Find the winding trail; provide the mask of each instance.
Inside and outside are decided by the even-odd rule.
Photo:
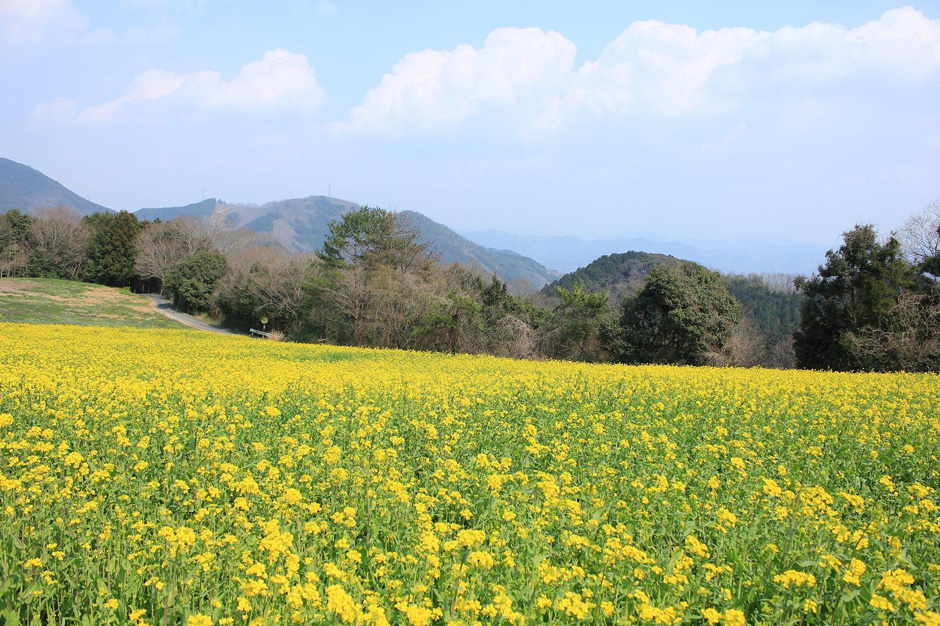
[[[168,318],[195,329],[222,334],[240,335],[242,334],[216,325],[205,322],[193,316],[178,311],[173,308],[172,302],[157,294],[139,294],[149,300],[154,307]]]

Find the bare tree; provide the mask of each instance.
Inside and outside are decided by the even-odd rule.
[[[200,221],[193,218],[182,217],[166,222],[150,224],[141,232],[135,269],[144,280],[154,279],[160,281],[160,291],[163,292],[163,279],[172,268],[199,252],[208,251],[211,243],[205,227]]]
[[[231,268],[242,271],[248,271],[253,267],[274,267],[288,262],[293,256],[281,246],[263,245],[256,243],[249,244],[232,249],[225,255]]]
[[[890,321],[884,327],[868,326],[846,336],[858,367],[883,371],[903,370],[908,371],[937,371],[940,367],[940,296],[904,291],[899,298],[889,317]]]
[[[796,288],[794,282],[796,276],[790,274],[779,272],[765,273],[759,275],[764,285],[773,292],[786,293],[796,293]]]
[[[720,348],[709,351],[706,357],[706,362],[710,365],[720,367],[754,367],[763,364],[765,353],[765,338],[750,318],[745,316],[734,328],[729,338]]]
[[[534,360],[543,358],[538,350],[538,338],[535,330],[524,321],[513,315],[506,315],[500,322],[501,335],[505,339],[499,343],[505,347],[505,353],[499,355],[517,359],[525,359]]]
[[[903,252],[911,262],[919,265],[929,258],[940,254],[940,199],[925,206],[921,211],[909,218],[898,232],[897,237],[901,243]]]
[[[301,329],[307,308],[309,293],[306,287],[312,276],[316,275],[319,269],[317,259],[306,257],[297,257],[288,261],[269,266],[263,277],[254,284],[254,289],[257,296],[259,310],[263,311],[273,319],[281,320],[288,327],[284,329],[290,334]]]
[[[265,243],[264,237],[246,228],[232,229],[217,221],[211,221],[204,226],[206,234],[214,249],[228,258],[238,254],[245,249]]]
[[[794,340],[792,335],[783,338],[769,349],[762,365],[769,368],[782,369],[792,369],[796,367],[796,357],[794,347]]]
[[[42,208],[36,212],[32,226],[35,248],[59,278],[75,280],[81,277],[87,258],[88,243],[92,233],[88,225],[82,221],[81,216],[69,207]]]

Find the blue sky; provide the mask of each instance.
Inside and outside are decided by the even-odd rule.
[[[874,222],[887,231],[940,195],[940,3],[842,2],[434,2],[382,3],[306,0],[261,3],[232,0],[0,0],[0,155],[34,166],[86,197],[112,208],[179,205],[214,196],[230,201],[255,202],[325,193],[362,203],[420,211],[455,228],[593,237],[630,236],[707,241],[739,239],[833,244],[855,222]]]

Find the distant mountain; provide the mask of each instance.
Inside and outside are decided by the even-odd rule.
[[[182,207],[171,207],[159,209],[141,209],[135,213],[141,219],[154,220],[158,218],[164,221],[185,215],[191,215],[204,220],[221,222],[232,228],[244,227],[257,233],[266,235],[292,252],[313,252],[320,248],[329,231],[329,223],[361,205],[352,202],[323,196],[311,196],[304,198],[277,201],[259,205],[226,203],[213,199]],[[402,214],[419,232],[421,240],[431,243],[431,247],[445,264],[458,263],[474,267],[487,274],[495,274],[505,281],[516,286],[527,284],[537,290],[559,275],[531,259],[508,250],[498,250],[485,247],[468,240],[447,227],[419,213],[404,210]]]
[[[587,240],[572,236],[523,236],[492,230],[480,231],[461,231],[462,235],[482,245],[515,250],[547,266],[563,272],[570,272],[585,266],[598,257],[627,250],[637,250],[668,255],[697,262],[711,269],[731,273],[768,273],[811,274],[824,259],[827,247],[819,245],[766,244],[762,242],[732,241],[715,244],[689,244],[677,242],[662,242],[639,238],[614,238]]]
[[[193,216],[202,219],[206,219],[215,212],[217,204],[217,200],[213,198],[188,205],[179,207],[165,208],[146,208],[140,209],[134,212],[139,220],[145,220],[154,221],[158,219],[165,221],[185,216]]]
[[[185,215],[235,228],[245,228],[265,235],[291,252],[312,252],[320,248],[329,231],[328,224],[360,206],[352,202],[323,196],[311,196],[256,205],[227,203],[214,198],[183,206],[140,209],[134,213],[141,220],[171,220]],[[492,249],[475,243],[419,213],[407,211],[402,213],[418,230],[422,240],[428,242],[444,264],[459,263],[474,267],[485,274],[495,274],[518,289],[524,285],[538,290],[559,275],[529,258],[508,250]],[[43,207],[67,206],[84,215],[111,210],[84,199],[37,170],[8,159],[0,158],[0,213],[14,208],[30,214]]]
[[[33,213],[42,208],[62,206],[68,207],[83,215],[88,215],[98,212],[111,212],[107,208],[84,199],[49,177],[32,168],[5,158],[0,158],[0,213],[16,208],[25,213]]]
[[[422,214],[410,211],[404,211],[400,214],[410,221],[421,234],[419,239],[431,243],[432,249],[440,255],[441,262],[448,265],[455,263],[475,267],[488,274],[495,274],[512,285],[527,284],[533,288],[538,289],[557,278],[558,274],[530,258],[509,250],[502,250],[481,246],[462,236],[451,229],[430,219]]]
[[[557,298],[555,287],[570,289],[579,282],[583,282],[586,290],[593,293],[605,291],[610,295],[611,304],[615,304],[624,298],[632,295],[641,288],[649,272],[656,266],[663,263],[678,264],[680,260],[668,255],[633,251],[629,252],[605,255],[578,269],[565,275],[542,289],[542,293],[551,298]]]

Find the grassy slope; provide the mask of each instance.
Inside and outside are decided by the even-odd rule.
[[[49,324],[69,324],[89,326],[129,326],[141,328],[186,328],[183,325],[171,320],[153,308],[149,301],[142,297],[123,290],[84,283],[63,280],[30,278],[26,279],[0,278],[0,322],[19,322]]]

